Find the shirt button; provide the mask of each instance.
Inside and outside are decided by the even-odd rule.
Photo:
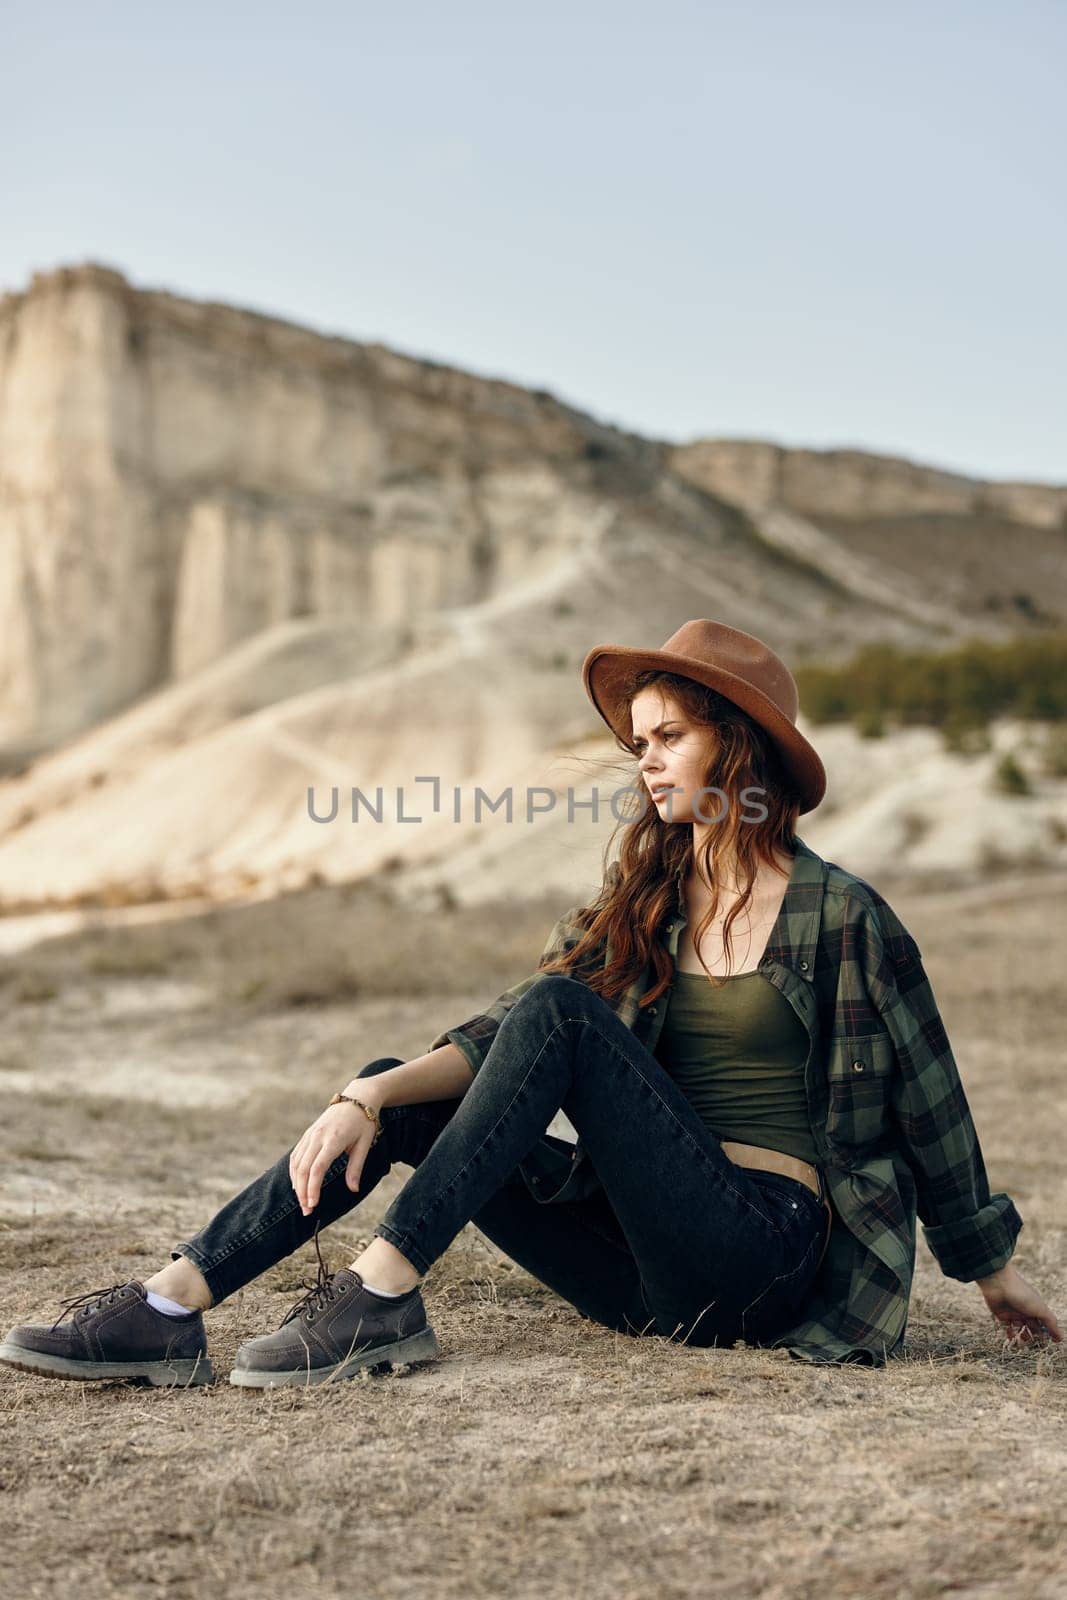
[[[804,971],[808,970],[809,963],[805,960],[801,960],[799,963],[800,970]]]
[[[854,1060],[852,1063],[853,1070],[857,1072],[861,1072],[865,1070],[865,1062],[861,1060]]]

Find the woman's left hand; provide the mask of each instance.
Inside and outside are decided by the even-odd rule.
[[[345,1175],[347,1186],[354,1192],[358,1190],[364,1162],[376,1136],[375,1125],[358,1105],[342,1102],[326,1108],[302,1136],[290,1153],[289,1164],[290,1179],[304,1215],[309,1215],[318,1205],[326,1172],[339,1155],[348,1152],[349,1160]],[[374,1090],[359,1080],[359,1099],[376,1108]]]
[[[989,1277],[977,1281],[995,1322],[1004,1327],[1007,1336],[1012,1342],[1046,1344],[1050,1336],[1055,1342],[1062,1342],[1062,1334],[1056,1317],[1042,1297],[1010,1263]]]

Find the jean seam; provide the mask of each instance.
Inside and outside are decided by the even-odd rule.
[[[726,1188],[740,1200],[764,1222],[768,1220],[767,1216],[730,1182],[728,1177],[719,1171],[713,1158],[700,1146],[686,1127],[678,1119],[670,1106],[651,1082],[640,1073],[645,1085],[691,1147],[706,1165],[710,1165]],[[634,1065],[628,1058],[600,1029],[595,1022],[585,1018],[568,1018],[564,1021],[583,1021],[596,1032],[607,1048],[628,1066]]]
[[[467,1172],[476,1158],[491,1140],[516,1103],[526,1086],[535,1067],[557,1031],[566,1021],[583,1019],[564,1019],[554,1027],[529,1065],[523,1078],[511,1099],[501,1112],[476,1149],[472,1151],[446,1188],[442,1189],[428,1208],[416,1221],[415,1228],[420,1231]]]
[[[470,1154],[446,1188],[442,1189],[433,1202],[415,1222],[414,1227],[419,1233],[467,1172],[476,1158],[490,1142],[519,1099],[539,1061],[560,1029],[572,1023],[578,1023],[591,1028],[609,1051],[629,1068],[633,1068],[633,1062],[600,1030],[595,1021],[583,1016],[561,1018],[547,1035],[510,1100],[479,1144]],[[704,1164],[712,1169],[724,1186],[765,1224],[770,1219],[740,1192],[717,1167],[712,1157],[702,1149],[649,1080],[639,1072],[643,1084]]]
[[[807,1265],[809,1259],[819,1241],[818,1235],[814,1234],[800,1261],[791,1271],[779,1274],[750,1302],[743,1309],[740,1313],[740,1325],[744,1330],[746,1319],[753,1310],[771,1291],[776,1285],[801,1275]]]
[[[293,1211],[299,1210],[299,1203],[294,1192],[292,1200],[273,1213],[253,1232],[244,1235],[221,1255],[204,1258],[205,1270],[215,1270],[230,1260],[242,1250],[255,1243]],[[327,1171],[324,1183],[331,1183],[342,1176],[341,1172],[335,1173],[332,1179]]]

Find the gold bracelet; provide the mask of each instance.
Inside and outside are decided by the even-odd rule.
[[[382,1131],[381,1123],[377,1111],[354,1097],[339,1093],[335,1093],[327,1107],[343,1102],[357,1105],[375,1125],[376,1132],[372,1145],[381,1137]]]

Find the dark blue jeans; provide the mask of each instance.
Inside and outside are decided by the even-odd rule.
[[[327,1170],[317,1211],[304,1218],[289,1180],[289,1152],[221,1210],[200,1234],[171,1253],[195,1261],[217,1303],[359,1204],[396,1162],[415,1168],[376,1228],[423,1274],[470,1221],[503,1251],[593,1321],[627,1333],[658,1335],[700,1345],[767,1342],[797,1322],[817,1269],[828,1219],[821,1199],[799,1181],[731,1163],[679,1087],[605,1001],[577,979],[547,974],[508,1011],[466,1095],[458,1099],[383,1107],[383,1134],[365,1158],[359,1194],[347,1189],[344,1154]],[[517,1167],[561,1108],[577,1130],[603,1188],[584,1200],[543,1204],[535,1199]],[[359,1078],[398,1066],[400,1058],[382,1058],[363,1066]]]

